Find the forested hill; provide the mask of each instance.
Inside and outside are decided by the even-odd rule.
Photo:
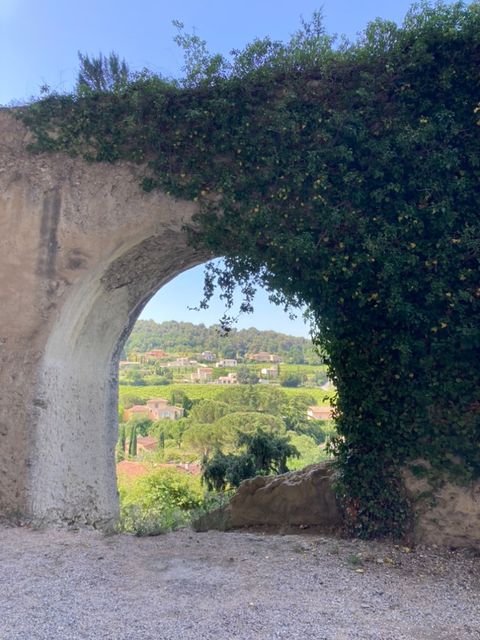
[[[152,320],[138,320],[125,346],[125,352],[143,352],[156,348],[162,349],[169,353],[176,354],[184,353],[189,354],[205,351],[212,351],[219,357],[242,357],[247,353],[252,353],[264,351],[281,356],[287,362],[304,363],[314,363],[320,361],[314,351],[310,340],[271,331],[261,331],[254,328],[237,330],[233,329],[228,336],[222,335],[218,326],[207,327],[203,324],[196,325],[186,322],[167,321],[159,324]]]

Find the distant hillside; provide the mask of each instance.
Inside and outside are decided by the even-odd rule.
[[[304,338],[296,337],[272,331],[261,331],[254,328],[237,330],[233,329],[228,336],[222,335],[218,326],[207,327],[203,324],[196,325],[186,322],[167,321],[159,324],[152,320],[139,320],[135,325],[125,347],[126,354],[137,351],[144,352],[155,348],[159,348],[174,354],[186,353],[190,354],[205,351],[213,351],[220,357],[242,357],[247,353],[252,353],[264,351],[281,356],[285,362],[302,363],[317,363],[321,360],[314,352],[311,341]]]

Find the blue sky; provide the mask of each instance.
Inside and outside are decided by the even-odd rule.
[[[71,89],[75,80],[78,64],[77,51],[93,55],[115,51],[126,59],[132,69],[139,70],[145,67],[168,76],[178,75],[182,65],[182,54],[172,40],[175,33],[172,20],[182,20],[188,33],[194,31],[207,41],[211,50],[227,53],[234,48],[240,48],[256,37],[268,35],[276,39],[287,39],[299,26],[301,16],[307,18],[322,5],[327,30],[331,33],[341,33],[353,38],[370,20],[379,17],[401,22],[411,3],[405,0],[327,0],[320,2],[312,0],[248,0],[233,2],[226,0],[177,0],[171,3],[160,0],[83,0],[76,2],[61,0],[0,0],[0,104],[9,104],[23,101],[38,94],[40,85],[45,84],[58,91]],[[202,286],[202,267],[184,273],[159,291],[143,311],[142,316],[160,321],[171,319],[210,324],[216,322],[223,312],[221,305],[215,303],[208,312],[187,311],[186,298],[193,307],[198,301]],[[258,294],[255,313],[242,319],[237,326],[283,331],[297,335],[308,335],[308,327],[299,319],[292,323],[285,313],[268,302],[266,295]]]

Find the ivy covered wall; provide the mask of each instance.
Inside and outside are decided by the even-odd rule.
[[[260,39],[229,60],[208,54],[197,37],[179,39],[186,50],[186,77],[181,81],[166,80],[147,73],[128,78],[99,92],[84,82],[73,95],[49,95],[20,114],[36,135],[33,151],[61,150],[101,162],[134,161],[145,166],[143,187],[198,201],[200,211],[190,241],[226,258],[225,267],[207,272],[206,293],[221,285],[228,301],[234,282],[243,284],[247,309],[254,283],[261,283],[286,302],[307,304],[317,324],[315,340],[329,356],[330,374],[338,389],[336,408],[339,437],[333,445],[340,471],[338,488],[351,531],[362,535],[402,533],[408,525],[410,509],[400,481],[400,468],[420,457],[464,480],[480,476],[480,238],[480,4],[423,5],[411,11],[402,27],[381,20],[369,26],[356,43],[338,43],[326,35],[317,16],[285,44]]]

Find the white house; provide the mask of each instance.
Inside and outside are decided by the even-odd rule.
[[[230,359],[226,358],[226,359],[219,360],[216,364],[217,369],[218,368],[222,367],[220,368],[236,367],[237,365],[237,360],[235,359]]]

